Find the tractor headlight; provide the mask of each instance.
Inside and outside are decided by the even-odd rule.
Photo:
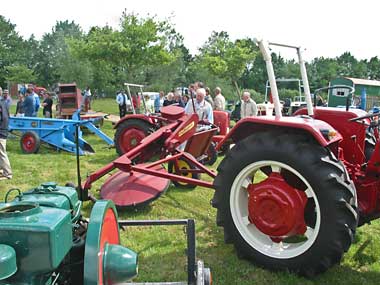
[[[336,137],[337,133],[334,129],[320,129],[321,134],[323,135],[325,139],[329,141]]]

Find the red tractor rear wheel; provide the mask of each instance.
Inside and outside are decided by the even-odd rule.
[[[144,138],[154,131],[154,126],[147,122],[143,120],[137,119],[128,119],[118,125],[116,130],[114,139],[115,147],[117,152],[120,156],[124,154],[132,149]]]
[[[266,268],[278,270],[288,270],[304,275],[311,276],[324,271],[341,260],[342,255],[350,246],[357,226],[356,199],[355,189],[345,172],[344,166],[332,159],[328,150],[322,147],[306,136],[294,135],[275,132],[266,132],[251,136],[238,143],[227,155],[218,168],[218,175],[214,182],[216,190],[212,203],[217,209],[217,224],[224,227],[225,241],[234,243],[238,254]]]

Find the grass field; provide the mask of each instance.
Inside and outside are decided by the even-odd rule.
[[[180,190],[172,186],[161,198],[142,210],[129,212],[119,212],[119,218],[124,219],[158,219],[191,218],[196,220],[198,258],[203,259],[207,266],[211,267],[215,284],[231,285],[236,284],[248,285],[257,284],[362,284],[380,284],[380,222],[376,221],[358,229],[355,242],[345,255],[341,264],[332,268],[328,272],[313,279],[307,279],[285,272],[272,272],[264,270],[244,260],[239,260],[236,255],[233,246],[224,244],[222,229],[217,227],[215,223],[216,210],[209,205],[214,191],[200,187],[193,190]],[[186,259],[184,250],[185,246],[185,237],[182,227],[152,227],[147,229],[139,228],[129,228],[121,232],[123,244],[133,249],[139,253],[140,257],[138,281],[177,281],[186,279],[185,265]],[[14,178],[9,181],[0,181],[0,197],[2,201],[7,190],[16,187],[22,190],[26,190],[36,186],[45,181],[55,181],[62,185],[69,181],[76,181],[75,156],[64,152],[58,152],[48,147],[42,146],[38,154],[30,155],[21,154],[18,138],[10,138],[7,143],[8,153],[14,173]],[[82,177],[98,169],[117,157],[114,149],[108,149],[105,143],[95,136],[86,134],[85,138],[96,150],[96,154],[87,156],[81,158]],[[118,109],[114,100],[98,100],[93,103],[93,109],[109,113],[118,114]],[[106,122],[102,129],[112,138],[114,131],[110,123]],[[87,217],[89,215],[92,204],[86,201],[84,209]],[[101,181],[93,184],[92,192],[96,194],[100,187]]]

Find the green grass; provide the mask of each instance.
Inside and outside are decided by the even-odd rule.
[[[198,258],[203,259],[207,266],[211,267],[215,284],[240,284],[244,285],[263,284],[380,284],[380,224],[377,220],[371,225],[359,228],[355,241],[339,266],[335,266],[327,272],[311,280],[305,279],[286,272],[271,272],[257,267],[246,261],[238,259],[232,246],[223,243],[223,230],[215,225],[216,210],[209,205],[213,194],[212,190],[200,187],[193,190],[182,190],[171,187],[164,195],[149,206],[139,211],[125,212],[119,212],[119,218],[124,219],[158,219],[191,218],[196,220],[197,242],[197,252]],[[150,227],[148,228],[127,228],[121,235],[123,244],[137,251],[140,255],[139,278],[135,281],[177,281],[186,279],[185,265],[186,261],[185,250],[185,236],[182,227]],[[75,156],[64,152],[58,152],[48,147],[41,147],[40,153],[32,155],[25,155],[20,152],[19,139],[8,139],[8,153],[14,173],[14,178],[9,181],[0,181],[0,198],[3,199],[7,189],[15,187],[26,190],[36,186],[45,181],[57,181],[60,185],[70,181],[76,182]],[[116,158],[115,150],[107,148],[106,144],[94,135],[85,135],[85,139],[93,146],[96,151],[94,155],[81,157],[82,178]],[[114,100],[95,100],[93,109],[109,113],[118,114],[118,109]],[[114,131],[110,123],[106,122],[102,129],[112,138]],[[85,215],[89,216],[92,203],[86,202],[84,208]],[[102,181],[93,184],[92,192],[97,193]],[[367,247],[360,248],[367,243]]]

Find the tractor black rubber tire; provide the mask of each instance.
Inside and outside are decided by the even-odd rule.
[[[41,143],[40,138],[36,132],[32,131],[28,131],[22,134],[20,141],[20,145],[22,152],[26,154],[30,154],[37,153],[40,147]],[[28,146],[30,145],[24,145],[29,142],[25,141],[29,136],[32,139],[30,147]]]
[[[230,144],[225,144],[219,149],[219,153],[218,154],[222,156],[226,155],[230,149],[231,145],[230,147]]]
[[[372,155],[375,148],[376,142],[376,137],[371,133],[366,133],[365,144],[365,148],[364,150],[366,162],[368,162]]]
[[[356,191],[342,163],[337,160],[329,151],[318,144],[311,138],[307,136],[275,131],[257,133],[237,143],[235,147],[231,149],[218,168],[218,175],[214,181],[216,191],[212,201],[213,206],[217,208],[217,225],[224,227],[225,242],[234,244],[239,257],[245,258],[262,267],[274,270],[288,270],[304,276],[310,277],[325,271],[335,264],[339,263],[344,252],[348,250],[353,240],[358,221]],[[245,240],[238,230],[232,217],[230,199],[231,189],[235,180],[245,167],[255,162],[268,160],[286,164],[300,173],[312,187],[318,201],[321,218],[320,227],[315,239],[309,248],[290,258],[279,258],[271,257],[258,251]]]
[[[213,143],[211,143],[207,151],[207,155],[209,156],[202,161],[203,164],[212,166],[217,160],[218,156],[218,154],[215,148],[215,144]]]
[[[143,120],[139,119],[128,119],[118,125],[118,126],[115,133],[114,140],[116,150],[119,156],[123,155],[125,153],[124,152],[121,146],[121,142],[123,134],[127,129],[133,128],[141,130],[145,135],[146,136],[150,135],[154,130],[154,126],[151,124]]]
[[[172,183],[178,188],[187,189],[193,189],[197,187],[197,185],[186,183],[180,182],[173,180],[172,179]],[[175,171],[173,162],[170,161],[168,164],[168,172],[170,173],[174,173]],[[191,178],[200,180],[199,179],[201,178],[201,174],[199,173],[192,173]],[[178,160],[186,162],[189,167],[192,169],[196,168],[194,167],[188,163],[185,159],[180,158]]]

